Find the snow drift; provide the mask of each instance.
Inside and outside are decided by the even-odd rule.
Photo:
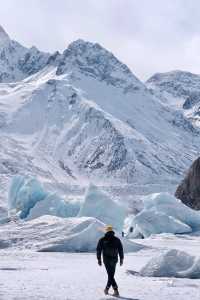
[[[168,277],[189,278],[200,278],[200,258],[196,258],[182,251],[176,250],[177,249],[172,249],[163,253],[158,256],[154,257],[143,267],[139,273],[141,276],[156,277]]]
[[[132,226],[134,230],[133,231],[132,237],[139,236],[141,233],[145,238],[152,234],[165,233],[188,233],[194,231],[198,229],[200,225],[200,213],[191,209],[185,205],[179,200],[173,196],[167,193],[158,193],[143,197],[143,202],[144,206],[143,210],[137,215],[133,219]]]
[[[33,220],[27,221],[20,220],[3,224],[0,227],[0,247],[4,248],[21,249],[29,249],[47,252],[95,252],[98,240],[103,235],[102,231],[105,226],[106,225],[94,218],[89,218],[85,217],[79,218],[61,218],[54,216],[43,216]],[[146,247],[145,246],[123,239],[122,241],[126,252],[131,252],[138,251]]]
[[[106,224],[110,224],[117,230],[122,231],[125,217],[125,208],[112,199],[108,194],[102,191],[96,186],[92,184],[90,184],[83,203],[79,213],[79,217],[84,216],[90,217],[94,217]]]

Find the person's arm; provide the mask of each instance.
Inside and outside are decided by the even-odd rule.
[[[101,267],[102,264],[101,260],[102,248],[102,239],[100,239],[97,246],[96,251],[96,252],[98,263]]]
[[[119,238],[118,247],[118,251],[120,259],[120,265],[123,265],[124,255],[123,246]]]

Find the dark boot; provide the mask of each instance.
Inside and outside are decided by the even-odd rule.
[[[119,292],[117,288],[115,289],[114,290],[113,296],[118,297],[119,297]]]
[[[109,288],[106,287],[104,290],[104,294],[107,295],[108,295]]]

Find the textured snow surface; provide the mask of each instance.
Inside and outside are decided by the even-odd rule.
[[[163,253],[156,257],[154,257],[141,269],[140,274],[141,276],[158,277],[170,277],[185,278],[200,279],[200,258],[192,256],[185,252],[174,249],[170,249],[172,250],[168,250],[164,253]]]
[[[150,195],[144,197],[143,200],[144,207],[142,211],[133,218],[133,223],[134,231],[133,236],[141,234],[146,237],[152,234],[165,233],[187,233],[193,231],[198,230],[200,225],[200,213],[190,208],[185,205],[179,200],[173,196],[167,193],[158,193]]]
[[[102,237],[104,233],[105,224],[94,218],[89,218],[85,217],[79,218],[61,218],[54,216],[44,216],[28,221],[12,219],[8,222],[0,225],[0,248],[23,249],[33,249],[38,251],[57,252],[94,252],[96,249],[97,243],[100,237]],[[125,250],[129,252],[141,250],[144,246],[128,240],[124,238],[123,243]]]
[[[194,257],[182,251],[179,251],[175,249],[171,249],[173,250],[169,250],[165,253],[163,253],[158,256],[153,258],[141,269],[140,274],[141,276],[160,277],[180,277],[181,271],[185,272],[193,266],[194,262]],[[199,279],[200,277],[200,272],[199,274]]]
[[[107,279],[106,273],[104,268],[98,266],[95,254],[90,254],[52,253],[35,253],[31,251],[10,251],[4,249],[0,251],[0,298],[3,300],[36,300],[40,299],[49,300],[62,300],[66,299],[73,300],[92,300],[115,299],[110,295],[105,297],[103,291]],[[187,300],[191,299],[195,300],[199,300],[200,296],[200,279],[194,279],[166,277],[142,277],[137,275],[133,275],[126,270],[132,270],[139,272],[150,260],[171,249],[175,249],[187,252],[192,256],[199,256],[199,237],[194,237],[184,236],[180,237],[167,235],[169,236],[158,236],[153,239],[149,239],[141,240],[141,242],[149,246],[153,246],[153,249],[149,248],[137,252],[126,254],[123,267],[117,266],[116,275],[116,279],[118,283],[121,299],[128,300]]]
[[[109,197],[109,195],[104,192],[103,192],[97,187],[95,185],[91,184],[88,189],[83,203],[80,210],[79,215],[79,216],[83,216],[94,217],[106,224],[110,224],[114,227],[113,228],[121,232],[122,231],[126,212],[124,207]]]

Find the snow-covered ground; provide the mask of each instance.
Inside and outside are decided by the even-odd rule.
[[[18,300],[32,299],[65,300],[93,300],[114,299],[111,295],[104,296],[103,291],[106,281],[106,274],[104,268],[97,265],[95,254],[44,253],[40,253],[29,251],[10,251],[0,250],[0,300],[7,300],[13,299]],[[153,237],[148,239],[140,240],[141,243],[153,247],[148,249],[126,255],[123,268],[118,266],[116,276],[119,286],[121,295],[120,299],[129,300],[167,300],[187,300],[191,299],[195,300],[200,299],[200,279],[159,278],[134,276],[126,271],[129,270],[138,272],[152,257],[156,257],[165,250],[174,248],[183,250],[195,256],[199,254],[200,237],[164,235]]]

